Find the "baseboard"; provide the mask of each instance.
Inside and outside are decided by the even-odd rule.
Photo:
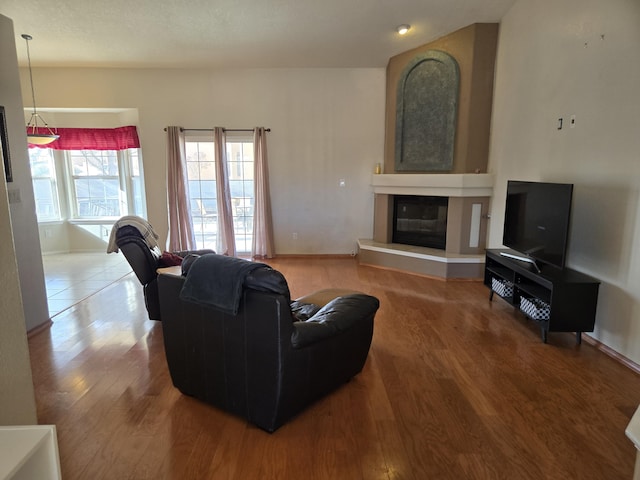
[[[27,338],[29,339],[41,332],[50,328],[53,323],[51,319],[49,318],[48,320],[37,326],[31,329],[27,332]]]
[[[603,343],[584,333],[583,332],[582,338],[585,342],[591,345],[598,350],[604,353],[613,359],[624,365],[632,370],[636,373],[640,374],[640,365],[627,358],[621,354],[609,347]]]
[[[69,254],[84,254],[88,253],[93,254],[102,254],[102,253],[106,254],[106,249],[85,249],[65,250],[61,250],[41,251],[42,256],[54,255]]]
[[[278,254],[273,258],[304,258],[311,259],[316,258],[316,259],[320,258],[327,259],[337,259],[356,258],[358,255],[346,254]]]

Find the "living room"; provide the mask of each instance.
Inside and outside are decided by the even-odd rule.
[[[147,199],[165,198],[165,149],[164,128],[171,123],[191,127],[213,126],[248,127],[261,124],[270,127],[269,150],[275,241],[280,254],[349,254],[356,251],[358,238],[371,238],[373,207],[370,180],[375,164],[381,161],[384,137],[385,72],[383,68],[204,70],[164,69],[36,68],[39,104],[53,108],[138,108]],[[636,135],[624,115],[633,115],[635,106],[629,91],[636,67],[628,42],[616,43],[635,12],[627,12],[624,4],[601,13],[595,1],[592,15],[583,5],[578,16],[568,7],[535,8],[533,14],[543,18],[525,38],[520,24],[517,33],[510,31],[510,22],[501,21],[488,172],[495,175],[487,244],[495,248],[501,246],[504,199],[508,179],[544,180],[575,183],[574,205],[568,264],[603,281],[594,337],[632,361],[640,362],[632,313],[638,308],[634,293],[638,275],[632,250],[637,230],[634,179]],[[148,200],[148,217],[165,241],[167,230],[166,203]],[[570,115],[576,115],[576,128],[557,129],[558,118],[565,117],[566,126]],[[23,68],[21,77],[24,105],[29,102],[28,76]],[[527,8],[527,2],[517,2],[506,18],[518,18],[518,10]],[[578,23],[581,30],[566,32],[578,19],[591,14],[594,20]],[[629,75],[613,75],[622,64]],[[346,187],[339,187],[339,179],[346,180]]]
[[[500,21],[488,169],[495,177],[486,245],[494,248],[501,247],[506,185],[509,179],[567,182],[575,185],[568,265],[601,280],[595,332],[588,334],[608,352],[636,365],[640,363],[640,297],[640,258],[633,249],[640,239],[638,192],[640,137],[636,128],[640,102],[635,92],[640,76],[637,48],[640,38],[640,8],[635,1],[565,2],[517,0]],[[268,140],[276,251],[284,255],[352,254],[359,238],[371,238],[373,226],[373,195],[370,182],[375,165],[383,160],[385,128],[385,67],[208,69],[93,67],[34,67],[39,105],[49,108],[100,109],[137,108],[145,169],[147,199],[166,198],[164,126],[173,125],[196,128],[213,126],[248,127],[263,125],[272,129]],[[19,204],[9,205],[20,271],[38,271],[39,250],[31,239],[38,227],[26,221]],[[22,281],[22,295],[32,299],[18,316],[13,306],[3,314],[3,323],[26,317],[28,331],[47,320],[43,288],[34,279]],[[167,208],[163,201],[148,201],[148,217],[165,241],[167,230]],[[25,155],[12,152],[16,181],[6,188],[27,191]],[[21,64],[20,85],[23,106],[30,105],[28,71]],[[571,115],[576,115],[575,128],[568,126]],[[47,120],[55,126],[55,113]]]

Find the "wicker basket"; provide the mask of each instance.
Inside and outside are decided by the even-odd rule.
[[[513,294],[513,283],[493,277],[491,285],[492,285],[492,290],[502,297],[511,297]]]
[[[532,319],[537,320],[549,320],[550,316],[550,306],[546,303],[542,301],[535,298],[528,299],[530,298],[521,297],[520,302],[520,310],[526,315]]]

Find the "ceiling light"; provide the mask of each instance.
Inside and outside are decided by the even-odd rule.
[[[27,125],[27,139],[29,143],[36,145],[45,145],[51,143],[59,138],[59,135],[55,134],[54,132],[37,112],[33,82],[30,56],[29,45],[29,41],[32,40],[32,36],[27,34],[20,35],[25,39],[27,48],[28,64],[32,97],[33,108],[33,112]],[[44,129],[44,133],[39,132],[38,121],[42,122]]]
[[[406,24],[401,24],[403,25],[399,25],[396,29],[397,33],[401,35],[405,35],[410,29],[411,28],[410,25]]]

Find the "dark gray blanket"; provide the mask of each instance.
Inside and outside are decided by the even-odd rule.
[[[253,262],[242,259],[214,254],[207,254],[196,258],[186,274],[186,279],[180,294],[182,300],[216,308],[226,313],[233,315],[237,314],[242,294],[245,277],[255,269],[268,266],[262,263]]]

